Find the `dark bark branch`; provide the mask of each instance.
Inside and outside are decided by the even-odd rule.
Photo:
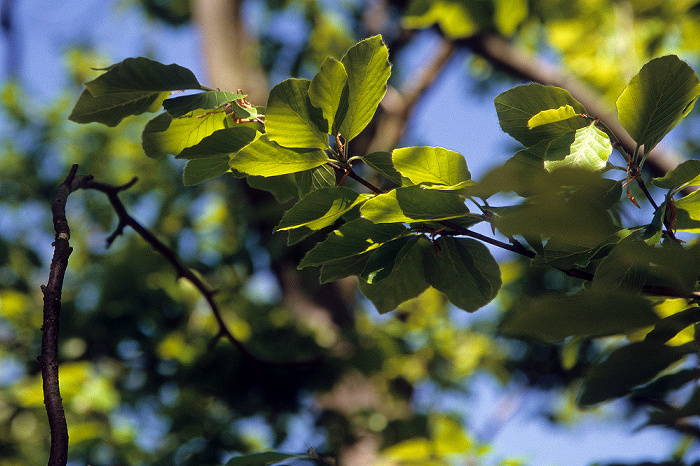
[[[65,274],[72,249],[69,244],[70,231],[66,218],[65,207],[69,194],[76,189],[84,178],[76,179],[77,165],[74,165],[66,179],[59,187],[52,205],[52,213],[55,232],[54,251],[47,285],[42,287],[44,305],[43,310],[42,345],[40,360],[42,372],[44,402],[49,422],[51,440],[49,461],[49,465],[63,465],[67,464],[68,436],[67,425],[60,392],[59,385],[58,340],[60,317],[62,288]]]

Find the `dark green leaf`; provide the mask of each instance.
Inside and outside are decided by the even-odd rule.
[[[381,37],[377,35],[362,41],[351,47],[341,60],[347,73],[348,94],[347,103],[347,110],[339,126],[339,131],[346,141],[350,141],[360,133],[371,120],[378,106],[386,92],[386,85],[391,72],[391,66],[388,60],[388,50]]]
[[[195,185],[212,178],[218,177],[229,171],[229,157],[225,155],[206,158],[190,160],[186,165],[183,174],[183,179],[184,185],[189,186]]]
[[[437,251],[425,256],[425,276],[429,284],[446,295],[449,300],[456,306],[469,312],[473,312],[487,304],[496,296],[501,285],[501,279],[500,268],[486,246],[476,240],[450,237],[440,237],[436,243]]]
[[[414,235],[400,251],[396,258],[394,266],[390,274],[381,281],[371,284],[360,279],[360,291],[374,304],[378,311],[383,314],[394,310],[402,303],[421,294],[429,285],[424,276],[424,258],[426,254],[432,253],[432,246],[426,238]]]
[[[587,290],[571,296],[551,296],[527,300],[518,305],[507,317],[501,328],[504,333],[512,336],[534,338],[545,342],[556,343],[570,336],[601,336],[624,333],[657,323],[660,319],[653,310],[652,302],[639,295],[620,291],[597,290]]]
[[[364,280],[369,284],[375,283],[387,277],[393,270],[400,250],[406,245],[408,241],[413,241],[413,236],[404,236],[387,242],[379,246],[372,254],[370,258],[367,262],[360,276]]]
[[[106,94],[95,97],[87,90],[83,90],[69,117],[70,120],[79,123],[97,122],[110,126],[115,126],[120,123],[122,119],[128,116],[141,114],[145,112],[155,112],[161,107],[163,100],[168,97],[169,92],[153,93],[133,92],[125,92],[118,94]]]
[[[670,315],[659,322],[652,331],[647,334],[646,339],[656,341],[660,343],[664,343],[670,340],[683,330],[690,326],[700,322],[700,307],[692,307],[683,311]]]
[[[632,77],[627,87],[617,100],[618,117],[620,122],[632,138],[640,145],[644,145],[645,154],[648,154],[665,135],[684,117],[690,112],[700,92],[700,82],[694,71],[674,54],[654,59],[644,65],[638,74]]]
[[[532,146],[545,140],[552,140],[570,132],[589,125],[589,121],[581,117],[575,117],[553,123],[546,124],[532,129],[528,128],[528,121],[543,110],[557,109],[567,105],[571,106],[577,114],[586,114],[585,108],[571,96],[569,92],[563,89],[551,86],[545,86],[538,84],[529,84],[516,87],[501,94],[495,98],[495,105],[500,125],[503,130],[526,147]]]
[[[201,86],[192,72],[188,69],[175,64],[165,65],[150,59],[142,57],[128,58],[105,69],[105,73],[85,84],[90,93],[94,96],[134,91],[148,91],[157,92],[193,89],[201,89]]]
[[[267,191],[273,194],[278,203],[282,203],[298,198],[299,187],[294,174],[289,174],[273,176],[246,176],[243,174],[238,174],[242,177],[245,176],[247,183],[253,188]]]
[[[700,406],[700,388],[696,387],[692,394],[684,405],[677,409],[653,411],[649,415],[649,424],[664,424],[676,427],[683,424],[680,422],[686,418],[696,419],[698,415],[698,406]],[[693,466],[697,466],[696,462]]]
[[[514,192],[525,197],[531,194],[535,181],[545,174],[543,160],[544,154],[549,144],[547,140],[532,147],[518,151],[502,165],[498,166],[486,173],[482,179],[475,186],[468,188],[468,193],[472,196],[487,199],[498,192]]]
[[[578,403],[582,406],[587,406],[626,395],[635,387],[648,382],[660,372],[689,353],[693,350],[684,346],[678,347],[668,346],[657,342],[643,341],[628,344],[613,351],[602,361],[596,364],[589,370],[584,379],[582,388],[578,397]]]
[[[401,186],[402,182],[401,174],[395,169],[392,160],[392,152],[374,152],[363,156],[362,155],[361,160],[380,174],[396,185]]]
[[[231,161],[231,168],[237,171],[248,175],[263,176],[273,176],[299,172],[311,169],[324,164],[329,160],[323,151],[319,150],[290,149],[282,147],[271,140],[264,134],[253,142],[238,151]]]
[[[694,368],[681,370],[672,374],[662,376],[645,385],[634,390],[634,395],[637,396],[659,399],[663,399],[668,393],[681,388],[687,384],[695,382],[700,379],[700,368]]]
[[[181,159],[188,159],[203,158],[222,155],[231,155],[253,141],[259,133],[253,128],[241,125],[237,125],[229,128],[220,129],[205,137],[197,144],[185,148],[175,157]]]

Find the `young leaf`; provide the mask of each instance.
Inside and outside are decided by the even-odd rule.
[[[453,192],[424,189],[419,186],[409,186],[394,189],[387,193],[378,195],[366,201],[360,210],[363,217],[375,223],[406,223],[444,220],[461,217],[476,216],[471,214],[461,198]]]
[[[390,274],[380,281],[370,284],[360,279],[360,290],[375,306],[380,314],[392,311],[402,303],[421,294],[429,285],[425,278],[423,261],[426,253],[432,253],[432,247],[429,241],[421,236],[413,236],[397,255],[394,266]]]
[[[265,176],[273,176],[304,171],[325,164],[328,160],[323,150],[307,150],[299,149],[295,150],[282,147],[268,138],[266,133],[254,141],[237,152],[231,160],[230,167],[237,171],[248,175]]]
[[[190,160],[186,165],[183,172],[183,181],[185,186],[192,186],[213,178],[220,176],[229,171],[229,155],[220,155],[207,158]]]
[[[425,256],[425,276],[429,284],[446,295],[449,300],[458,307],[469,312],[473,312],[487,304],[496,296],[501,285],[501,279],[500,268],[486,246],[476,240],[450,237],[440,237],[436,243],[438,253],[434,252]]]
[[[565,134],[552,141],[546,153],[544,163],[545,169],[552,170],[566,166],[582,168],[594,171],[605,169],[609,157],[612,152],[612,145],[607,134],[599,129],[593,124]]]
[[[652,183],[656,186],[663,189],[679,189],[686,186],[696,186],[700,185],[700,160],[686,160],[670,171],[665,174],[665,176],[653,179]]]
[[[700,93],[700,82],[695,72],[674,54],[654,59],[644,65],[638,74],[632,77],[627,87],[617,100],[618,117],[621,124],[633,139],[640,145],[644,145],[644,150],[647,155],[667,133],[684,117],[690,112]]]
[[[334,223],[339,218],[357,205],[365,201],[366,197],[351,189],[342,187],[324,188],[309,193],[285,213],[275,231],[280,231],[304,227],[314,230],[319,230]]]
[[[346,87],[348,76],[342,63],[328,56],[321,66],[320,70],[311,81],[308,92],[309,99],[312,106],[320,108],[327,123],[331,134],[335,134],[337,129],[337,124],[335,121],[335,116],[339,109],[344,91],[347,94],[347,87]]]
[[[241,125],[237,125],[233,127],[221,129],[216,131],[204,138],[198,143],[192,146],[185,148],[175,157],[181,159],[191,159],[233,154],[254,140],[260,134],[253,128]]]
[[[660,372],[692,351],[692,347],[672,347],[653,341],[632,342],[613,351],[602,361],[591,368],[584,378],[583,385],[578,397],[578,403],[582,406],[589,406],[604,401],[626,395],[635,387],[648,382]]]
[[[409,179],[413,184],[430,183],[452,186],[471,179],[464,157],[459,153],[439,147],[409,147],[394,150],[391,157],[393,165],[398,172]]]
[[[174,119],[196,109],[216,109],[225,103],[234,101],[247,95],[242,94],[218,91],[207,91],[199,93],[166,99],[163,103],[163,107]],[[217,111],[224,112],[223,108]]]
[[[391,72],[391,66],[388,60],[388,50],[381,37],[377,35],[362,41],[350,48],[341,61],[344,66],[348,76],[347,80],[348,88],[347,110],[339,126],[339,131],[346,141],[350,141],[360,133],[369,123],[386,92],[386,85]]]
[[[500,125],[505,132],[527,147],[532,146],[542,141],[555,139],[560,136],[588,125],[589,121],[580,117],[574,117],[551,123],[546,124],[530,129],[528,123],[533,117],[545,110],[557,109],[568,105],[578,114],[586,114],[585,108],[571,96],[569,92],[563,89],[551,86],[545,86],[538,84],[528,84],[519,86],[504,92],[497,96],[494,101]]]
[[[115,94],[106,94],[95,97],[87,89],[82,92],[68,119],[77,123],[86,123],[97,122],[112,127],[120,123],[122,119],[128,116],[141,114],[145,112],[155,112],[159,110],[164,100],[169,96],[170,92],[144,92],[138,91]]]
[[[174,119],[167,113],[162,113],[153,119],[145,126],[142,136],[142,146],[147,156],[157,158],[170,154],[177,155],[186,148],[197,144],[211,134],[226,127],[225,122],[226,115],[222,113],[211,113],[200,109]]]
[[[547,124],[560,122],[578,115],[572,106],[568,104],[555,109],[549,109],[541,111],[529,119],[527,123],[528,128],[530,129]]]
[[[306,148],[325,149],[329,147],[328,128],[319,109],[312,107],[308,94],[310,81],[303,79],[287,79],[277,85],[271,90],[266,111],[265,126],[268,137],[281,146],[292,148]]]
[[[571,296],[555,296],[533,299],[518,304],[514,310],[507,316],[501,327],[502,331],[510,336],[531,338],[550,343],[557,343],[570,336],[602,336],[626,333],[632,330],[652,325],[658,322],[659,318],[653,309],[652,302],[637,294],[605,290],[587,290]]]

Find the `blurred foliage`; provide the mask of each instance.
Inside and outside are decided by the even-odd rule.
[[[465,429],[463,414],[441,405],[416,405],[415,390],[428,387],[437,395],[468,397],[468,378],[479,371],[491,374],[498,382],[558,390],[578,383],[587,365],[601,354],[603,348],[590,344],[547,345],[498,339],[493,322],[477,322],[470,327],[456,322],[442,296],[428,291],[392,314],[380,318],[361,301],[348,301],[355,323],[299,318],[284,305],[282,285],[275,279],[287,254],[297,263],[306,249],[304,243],[288,250],[285,234],[270,234],[283,212],[276,202],[228,176],[186,189],[182,188],[180,161],[155,161],[144,156],[139,135],[146,119],[132,117],[113,130],[100,125],[77,125],[66,120],[80,84],[96,75],[90,68],[112,62],[92,51],[74,49],[66,54],[66,72],[77,85],[53,102],[35,102],[19,82],[5,82],[1,88],[4,132],[0,162],[0,464],[42,464],[48,456],[48,429],[40,390],[41,284],[46,282],[53,235],[49,204],[72,163],[101,182],[121,185],[138,173],[140,181],[122,196],[131,213],[179,253],[183,260],[221,291],[216,295],[232,332],[259,358],[283,362],[325,356],[313,365],[258,364],[215,336],[217,328],[206,303],[188,284],[178,281],[169,265],[130,230],[107,250],[104,241],[115,226],[115,216],[103,194],[79,191],[69,197],[68,214],[73,249],[63,295],[61,331],[61,385],[71,441],[70,460],[75,464],[222,464],[233,455],[307,442],[323,454],[336,454],[362,437],[378,438],[380,457],[387,465],[409,460],[427,464],[453,464],[466,456],[479,461],[500,461],[481,438]],[[509,37],[516,45],[549,56],[613,101],[631,75],[653,56],[675,52],[697,69],[700,38],[700,1],[528,0],[336,2],[268,0],[254,3],[260,8],[261,64],[274,75],[307,75],[327,55],[338,56],[359,37],[381,32],[389,44],[393,62],[423,37],[407,27],[436,28],[454,38],[482,31],[494,31]],[[502,265],[504,286],[498,298],[501,309],[513,308],[522,297],[539,295],[544,290],[577,290],[582,282],[543,268],[530,268],[523,262]],[[145,11],[174,25],[190,21],[188,1],[142,1]],[[468,67],[484,84],[503,77],[483,60],[469,55]],[[554,421],[575,421],[577,413],[566,394],[562,403],[552,403],[549,415]],[[293,21],[301,32],[297,38],[282,34],[274,26],[281,20]],[[394,85],[411,79],[411,71],[397,63]],[[333,404],[338,390],[349,392],[346,405]],[[306,287],[313,291],[317,277],[304,275]],[[679,443],[678,462],[693,442]],[[686,144],[697,151],[700,142],[690,139]]]

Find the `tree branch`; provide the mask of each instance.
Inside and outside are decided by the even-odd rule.
[[[41,361],[44,401],[49,422],[51,442],[50,449],[49,466],[67,464],[68,438],[67,426],[59,385],[58,340],[60,317],[62,288],[65,274],[72,249],[69,244],[70,232],[66,217],[65,208],[69,194],[78,188],[80,184],[85,178],[76,179],[77,165],[73,165],[66,179],[59,187],[52,205],[52,214],[55,233],[54,252],[50,268],[49,278],[46,286],[41,287],[44,301],[43,314]]]

